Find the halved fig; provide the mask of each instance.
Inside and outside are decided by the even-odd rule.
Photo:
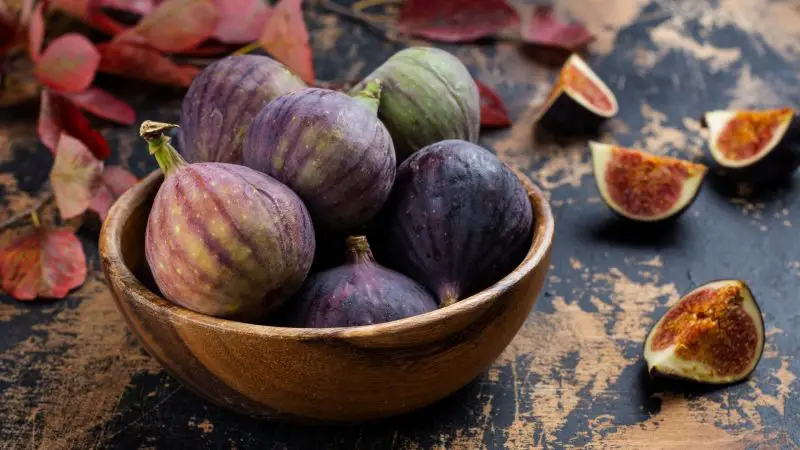
[[[737,178],[755,181],[765,181],[790,175],[800,164],[800,121],[792,108],[781,108],[755,111],[728,111],[724,110],[707,112],[704,116],[704,121],[709,130],[709,153],[715,164],[727,174]]]
[[[740,381],[748,377],[756,367],[763,352],[765,331],[763,317],[752,293],[744,281],[736,280],[719,280],[697,287],[681,298],[655,325],[649,333],[645,341],[644,356],[651,377],[663,376],[711,384],[725,384]]]
[[[636,221],[653,222],[673,217],[686,209],[696,197],[707,170],[706,166],[670,157],[653,155],[643,151],[590,141],[589,145],[592,153],[593,170],[597,186],[602,198],[611,209],[623,216]]]
[[[573,54],[564,64],[543,108],[539,118],[538,123],[556,134],[583,134],[595,132],[603,121],[616,115],[618,111],[617,101],[613,93],[608,87],[580,56]]]

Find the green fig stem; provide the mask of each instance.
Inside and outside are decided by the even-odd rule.
[[[380,80],[376,79],[368,82],[363,90],[353,96],[354,99],[372,111],[377,115],[382,88]]]
[[[188,164],[170,143],[170,138],[164,135],[165,131],[178,127],[178,125],[171,124],[152,121],[147,120],[143,122],[140,128],[140,136],[144,138],[148,143],[150,155],[154,155],[165,176],[169,175],[177,169]]]
[[[366,237],[364,236],[349,236],[346,238],[347,252],[347,261],[352,264],[356,264],[375,263],[375,260]]]

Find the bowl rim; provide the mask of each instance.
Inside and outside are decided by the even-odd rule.
[[[471,313],[475,310],[487,307],[489,303],[513,287],[543,262],[552,245],[554,234],[554,220],[550,205],[541,190],[524,174],[514,168],[510,169],[521,180],[533,208],[534,218],[534,230],[530,248],[524,259],[513,271],[487,288],[452,305],[422,314],[390,322],[355,327],[299,328],[248,323],[206,315],[180,306],[158,295],[143,285],[126,264],[122,256],[121,231],[135,209],[145,201],[154,184],[161,185],[162,171],[157,169],[123,194],[111,208],[103,224],[100,236],[100,248],[101,262],[107,275],[117,276],[117,280],[108,283],[118,283],[120,290],[129,292],[129,296],[140,305],[159,313],[175,316],[184,322],[189,322],[222,331],[260,335],[281,339],[323,339],[366,338],[415,330],[432,326],[438,322]]]

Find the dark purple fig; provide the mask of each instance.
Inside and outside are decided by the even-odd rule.
[[[709,153],[716,166],[717,171],[734,179],[758,182],[772,181],[790,176],[800,164],[800,120],[791,107],[757,111],[711,111],[704,114],[704,121],[709,130]]]
[[[558,78],[549,95],[538,120],[539,124],[555,134],[566,135],[595,133],[603,121],[616,115],[618,111],[617,101],[613,93],[603,81],[592,70],[580,56],[573,54],[562,67]]]
[[[594,142],[590,142],[595,180],[602,198],[611,209],[626,218],[642,222],[655,222],[675,217],[687,209],[696,197],[708,169],[703,165],[665,156],[652,155],[643,151]]]
[[[411,47],[396,53],[354,88],[353,93],[363,90],[369,81],[378,80],[383,84],[383,90],[379,110],[379,116],[388,129],[394,142],[398,164],[414,152],[428,145],[447,139],[459,139],[477,143],[480,123],[480,101],[477,86],[467,69],[459,59],[444,50],[431,47]]]
[[[312,88],[279,97],[265,107],[256,117],[246,138],[244,153],[244,165],[272,176],[294,190],[306,204],[316,225],[333,230],[351,230],[363,224],[377,213],[389,195],[396,171],[396,161],[391,137],[377,116],[380,84],[371,82],[367,89],[355,97],[329,90]]]
[[[142,124],[141,133],[165,174],[165,178],[154,200],[147,223],[145,242],[145,255],[157,285],[166,298],[189,309],[214,316],[250,321],[258,320],[277,308],[298,290],[306,277],[314,257],[315,241],[311,218],[301,200],[287,187],[267,175],[242,166],[223,163],[186,163],[170,144],[163,131],[176,126],[147,121]]]
[[[347,237],[347,259],[344,265],[312,275],[292,301],[288,320],[291,325],[310,328],[349,327],[389,322],[435,310],[438,306],[431,294],[424,288],[406,276],[378,265],[375,261],[366,238],[363,236]]]
[[[456,140],[447,140],[429,146],[417,152],[400,165],[392,193],[378,219],[378,229],[382,237],[378,255],[387,265],[411,277],[436,293],[441,306],[447,306],[493,284],[509,273],[519,264],[530,247],[533,221],[532,209],[526,190],[518,177],[490,152],[472,143]]]
[[[179,141],[180,152],[188,162],[220,162],[241,164],[244,137],[254,117],[265,105],[278,96],[305,88],[305,84],[280,63],[268,57],[253,55],[236,55],[223,58],[208,66],[195,78],[183,100],[180,120]]]
[[[699,286],[684,296],[664,314],[650,331],[645,341],[644,355],[651,377],[663,376],[710,384],[724,384],[738,382],[748,377],[755,369],[763,353],[765,334],[763,317],[752,293],[745,282],[738,280],[719,280]]]

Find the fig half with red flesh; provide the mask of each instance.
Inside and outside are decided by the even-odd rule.
[[[741,280],[719,280],[697,287],[681,298],[655,325],[649,333],[645,341],[644,356],[651,377],[663,376],[710,384],[726,384],[740,381],[748,377],[756,367],[763,353],[765,330],[762,314],[749,287]]]
[[[558,79],[552,89],[542,110],[538,123],[554,133],[566,135],[573,134],[584,134],[595,132],[603,121],[616,115],[618,111],[617,101],[613,93],[608,87],[580,56],[573,54],[561,68]]]
[[[643,151],[594,142],[590,142],[595,180],[601,196],[610,208],[624,217],[637,221],[652,222],[663,220],[675,216],[686,209],[696,197],[708,168],[703,165],[665,156],[652,155]]]
[[[790,175],[800,164],[800,121],[792,108],[781,108],[753,111],[727,111],[723,110],[707,112],[704,116],[704,121],[709,131],[709,153],[716,165],[727,174],[737,178],[755,181],[765,181]]]

